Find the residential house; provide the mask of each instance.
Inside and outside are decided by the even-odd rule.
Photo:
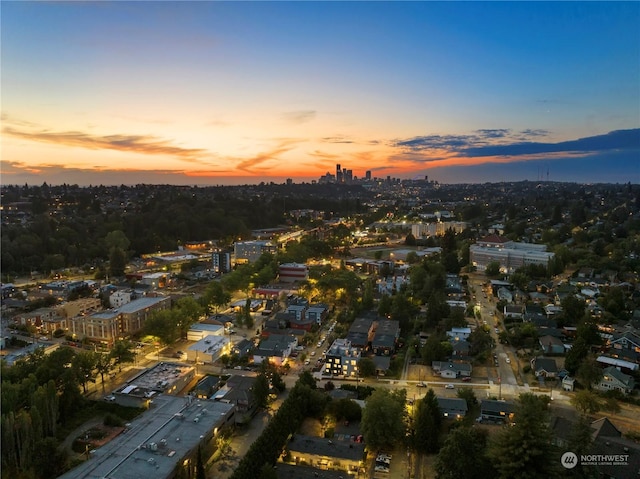
[[[290,357],[292,352],[298,344],[298,339],[296,336],[287,334],[272,334],[267,338],[262,340],[253,354],[254,363],[260,364],[264,361],[267,361],[278,366],[283,366],[288,358]]]
[[[447,336],[451,342],[455,341],[466,340],[470,336],[471,332],[471,328],[467,327],[455,327],[450,330],[446,332]]]
[[[449,361],[432,361],[432,368],[434,372],[444,378],[454,379],[460,377],[471,377],[472,367],[470,362],[455,361],[457,362]]]
[[[193,390],[193,393],[196,398],[203,399],[208,399],[213,397],[215,393],[220,387],[221,383],[221,379],[216,376],[206,375],[198,382]]]
[[[349,378],[357,378],[358,374],[358,362],[360,359],[360,349],[352,346],[350,342],[346,339],[336,339],[327,351],[325,361],[323,373],[327,375]]]
[[[236,423],[243,424],[249,421],[257,409],[258,405],[253,391],[255,386],[256,378],[251,376],[231,375],[225,385],[218,390],[214,395],[214,400],[235,405],[236,411]]]
[[[470,355],[471,344],[465,340],[457,341],[452,343],[452,356],[457,358],[466,357]]]
[[[320,303],[310,305],[309,306],[306,312],[306,317],[313,321],[317,324],[321,324],[325,320],[329,313],[329,309],[328,305],[321,303]]]
[[[356,318],[351,325],[346,337],[350,341],[352,345],[364,349],[368,347],[374,335],[374,327],[377,323],[379,318],[376,313],[362,315]]]
[[[468,409],[466,400],[459,398],[437,397],[438,406],[444,418],[449,418],[460,419],[466,415]]]
[[[515,404],[509,402],[498,400],[491,400],[485,399],[481,401],[480,419],[481,421],[502,422],[510,422],[513,418],[515,411]]]
[[[540,357],[536,357],[531,360],[531,367],[534,372],[536,377],[541,378],[553,378],[557,377],[558,371],[557,365],[554,358],[550,358]]]
[[[626,394],[630,394],[635,386],[635,382],[633,377],[623,373],[613,366],[603,369],[603,376],[599,383],[593,386],[596,390],[605,391],[616,390]]]
[[[539,343],[541,347],[544,354],[551,355],[561,355],[565,353],[565,348],[563,342],[558,338],[554,336],[550,335],[546,335],[539,338]]]
[[[243,339],[236,343],[231,346],[231,352],[236,355],[240,357],[245,357],[249,355],[254,348],[254,342],[248,339]]]
[[[395,320],[382,319],[376,322],[374,326],[375,330],[373,338],[371,340],[371,347],[374,354],[378,355],[389,356],[395,352],[398,338],[399,338],[400,332],[399,322]]]
[[[287,446],[287,448],[290,453],[292,462],[299,465],[307,465],[324,470],[341,470],[348,474],[357,474],[364,465],[365,453],[365,447],[364,443],[351,440],[327,439],[322,437],[308,436],[296,434],[291,439]]]
[[[503,311],[503,315],[505,319],[522,319],[524,314],[524,310],[523,306],[519,305],[508,304],[504,306]]]
[[[596,466],[588,466],[597,471],[598,477],[617,479],[637,479],[640,468],[640,444],[624,437],[621,432],[608,418],[604,417],[591,422],[590,426],[592,432],[591,436],[592,442],[590,447],[585,456],[620,457],[625,464],[617,464],[613,461],[602,461]],[[566,450],[571,441],[574,434],[576,423],[564,417],[554,417],[551,424],[554,437],[554,444],[562,450]]]

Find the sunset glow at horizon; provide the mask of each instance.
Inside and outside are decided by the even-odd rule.
[[[340,164],[360,179],[370,170],[373,177],[428,178],[447,183],[535,180],[640,183],[640,2],[223,2],[2,2],[2,119],[0,172],[3,184],[231,184],[317,180]]]

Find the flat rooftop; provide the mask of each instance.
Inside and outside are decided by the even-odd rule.
[[[193,366],[177,363],[168,363],[164,362],[158,364],[154,367],[145,371],[138,376],[134,378],[126,385],[120,388],[118,392],[128,394],[134,391],[164,391],[166,387],[174,383],[190,373],[194,368]]]
[[[206,400],[195,400],[190,397],[179,397],[160,395],[154,401],[153,407],[135,419],[127,430],[108,443],[92,452],[90,459],[59,477],[58,479],[137,479],[150,477],[161,479],[170,475],[178,464],[187,455],[214,429],[230,419],[234,406],[230,404]]]

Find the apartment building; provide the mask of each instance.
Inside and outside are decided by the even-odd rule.
[[[68,320],[69,333],[80,339],[87,338],[93,341],[98,341],[111,345],[117,340],[141,330],[146,320],[152,312],[167,309],[171,306],[171,299],[167,297],[145,297],[131,301],[119,308],[98,312],[90,315],[74,317]]]

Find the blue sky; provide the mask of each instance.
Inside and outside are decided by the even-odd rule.
[[[640,182],[640,2],[347,2],[2,2],[2,138],[0,171],[3,183],[137,183],[216,184],[315,179],[341,164],[360,176],[370,169],[374,176],[411,178],[425,176],[447,183],[537,179],[543,170],[552,181]]]

